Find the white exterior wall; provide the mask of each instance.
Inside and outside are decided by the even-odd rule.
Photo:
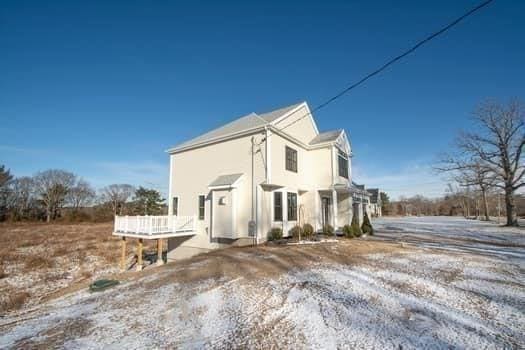
[[[332,190],[334,184],[343,185],[351,185],[351,158],[349,158],[349,179],[338,176],[338,147],[350,155],[351,151],[344,137],[337,145],[327,144],[321,148],[311,149],[307,144],[319,133],[310,117],[305,117],[289,127],[284,131],[290,138],[273,132],[269,129],[249,135],[170,155],[169,211],[172,214],[173,197],[178,197],[178,216],[198,215],[198,195],[206,195],[205,218],[198,221],[196,235],[184,238],[170,239],[170,255],[179,258],[199,252],[253,240],[248,235],[248,225],[253,204],[259,242],[265,241],[268,233],[272,227],[282,227],[285,235],[297,222],[287,222],[287,192],[297,193],[298,207],[304,209],[297,213],[301,224],[308,223],[312,224],[316,230],[321,228],[322,217],[320,191],[339,197],[330,215],[336,214],[338,219],[334,226],[342,226],[351,220],[352,199],[350,195],[336,193]],[[243,173],[243,178],[234,190],[209,191],[208,185],[219,175]],[[283,191],[283,222],[274,222],[273,191]],[[285,151],[286,146],[297,150],[298,166],[297,173],[286,170]],[[252,201],[251,139],[253,135],[260,145],[259,150],[254,157],[254,182],[257,188],[254,192],[257,202]],[[277,130],[289,124],[308,113],[307,106],[302,106],[290,116],[277,123]],[[213,231],[213,226],[225,229],[231,225],[231,218],[233,218],[231,237],[233,241],[216,240]],[[215,201],[222,195],[230,202],[235,204],[234,212],[229,216],[226,207],[217,207]],[[212,223],[212,199],[214,214]],[[265,162],[268,169],[266,173]]]
[[[198,215],[198,195],[206,195],[205,218],[197,222],[197,233],[180,244],[180,239],[174,240],[172,246],[191,248],[206,250],[219,248],[223,244],[212,241],[212,232],[210,192],[207,186],[220,175],[239,173],[244,174],[236,191],[237,195],[233,194],[231,200],[235,202],[235,238],[248,238],[248,224],[251,214],[251,137],[255,135],[256,143],[260,142],[264,135],[259,133],[190,150],[170,155],[170,180],[169,213],[172,213],[172,197],[178,197],[178,215],[184,216]],[[254,181],[257,185],[265,180],[265,168],[260,154],[256,154],[254,158]],[[223,220],[223,216],[215,215],[213,220]],[[220,227],[228,224],[219,223]]]

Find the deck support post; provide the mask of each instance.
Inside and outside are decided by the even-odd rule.
[[[143,266],[143,261],[142,257],[143,253],[143,239],[141,238],[138,239],[137,252],[137,265],[136,269],[137,271],[141,271]]]
[[[126,269],[126,238],[127,237],[123,236],[121,238],[121,254],[120,269],[123,271],[127,270]]]
[[[163,253],[162,244],[162,239],[157,239],[157,263],[156,261],[157,266],[162,266],[164,263],[162,253]]]

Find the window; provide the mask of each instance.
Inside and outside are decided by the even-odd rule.
[[[203,195],[199,195],[199,220],[204,220],[205,214],[205,196]]]
[[[282,206],[282,192],[274,192],[274,221],[282,221],[282,213],[283,215]]]
[[[288,221],[296,221],[297,219],[297,194],[288,192],[287,194],[288,214]]]
[[[178,214],[178,197],[173,197],[172,206],[172,215],[173,215],[177,216]]]
[[[297,172],[297,151],[287,146],[285,146],[285,155],[286,161],[285,168],[290,171]]]
[[[347,155],[340,151],[339,150],[338,157],[338,170],[339,176],[343,177],[347,179],[348,179],[348,159]]]

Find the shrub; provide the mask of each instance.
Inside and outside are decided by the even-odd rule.
[[[328,224],[323,227],[323,233],[328,235],[332,235],[334,234],[334,230],[333,226],[332,226]]]
[[[278,240],[282,238],[282,229],[278,227],[273,227],[268,234],[268,239],[269,241]]]
[[[312,225],[307,223],[303,225],[303,233],[306,239],[307,238],[311,238],[314,234],[314,229]]]
[[[299,225],[297,225],[293,227],[289,232],[294,239],[299,239],[302,234],[303,234],[302,229]],[[301,238],[303,238],[302,236]]]
[[[373,228],[370,221],[367,213],[365,212],[362,226],[361,227],[363,233],[373,235]]]
[[[357,215],[353,215],[351,223],[351,229],[353,236],[358,237],[360,237],[362,233],[359,223]]]
[[[347,224],[343,226],[343,232],[347,238],[353,238],[354,236],[353,231],[351,226]]]

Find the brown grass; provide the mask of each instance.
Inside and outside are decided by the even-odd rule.
[[[38,269],[43,269],[52,268],[54,265],[53,260],[50,259],[42,256],[34,255],[36,256],[29,256],[25,261],[25,269],[26,271],[30,271]]]
[[[0,223],[0,279],[1,311],[15,310],[33,300],[37,300],[45,295],[59,291],[63,286],[72,284],[92,278],[98,272],[112,268],[118,269],[119,249],[119,239],[111,235],[112,229],[112,223],[101,223],[97,224],[89,223],[73,224],[55,223],[51,224],[41,223]],[[129,252],[130,258],[133,253],[130,248]]]
[[[17,293],[12,293],[6,296],[6,298],[0,302],[0,313],[2,313],[8,310],[16,310],[21,308],[28,299],[29,299],[30,295],[28,292],[15,292]]]

